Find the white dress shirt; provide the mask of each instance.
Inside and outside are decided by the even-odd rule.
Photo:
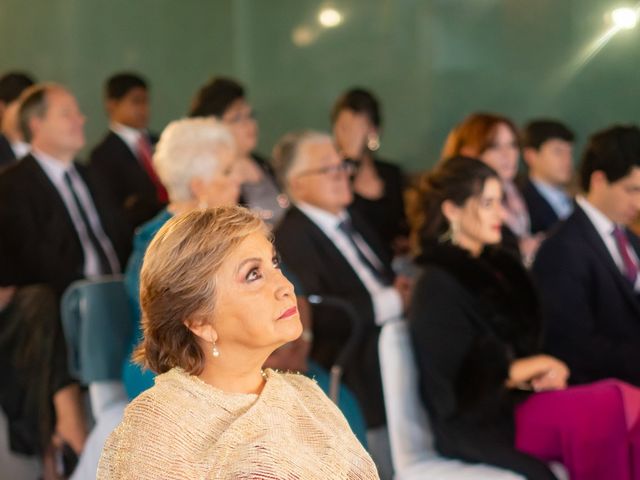
[[[31,149],[31,144],[21,141],[15,141],[17,142],[12,142],[10,146],[14,153],[16,159],[21,159],[29,153]]]
[[[139,146],[140,138],[147,133],[137,129],[115,122],[111,122],[110,126],[110,130],[120,137],[129,148],[132,152],[137,159],[139,155]]]
[[[72,164],[67,166],[58,160],[40,151],[34,150],[32,154],[60,195],[67,210],[80,240],[84,256],[84,266],[83,270],[85,277],[89,278],[98,276],[102,273],[98,254],[91,241],[84,222],[71,192],[64,179],[65,173],[69,173],[74,189],[89,219],[93,231],[106,255],[113,272],[120,272],[119,261],[111,242],[104,232],[90,193],[80,175]]]
[[[344,210],[338,216],[305,203],[297,203],[296,207],[300,210],[327,235],[360,279],[370,295],[373,305],[375,323],[381,325],[390,320],[401,317],[403,313],[403,305],[401,297],[396,289],[382,284],[360,258],[354,246],[346,235],[339,227],[342,221],[350,219],[348,213]],[[354,240],[362,252],[373,265],[382,267],[382,263],[362,237],[356,233]]]
[[[583,196],[577,196],[576,201],[585,213],[595,228],[602,239],[615,263],[624,275],[624,262],[620,253],[617,243],[613,234],[616,224],[613,222],[604,214],[594,206]],[[639,266],[639,260],[634,250],[629,247],[628,252],[633,262]],[[634,291],[640,291],[640,275],[639,275],[634,286]]]
[[[549,204],[560,220],[563,220],[570,216],[573,210],[573,204],[569,195],[562,189],[554,186],[546,182],[537,179],[531,178],[531,182],[541,195]]]

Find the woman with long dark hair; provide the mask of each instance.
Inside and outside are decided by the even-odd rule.
[[[640,472],[631,468],[640,461],[639,390],[621,382],[610,380],[567,389],[568,367],[561,361],[544,353],[541,348],[542,327],[536,294],[526,271],[519,261],[500,247],[501,229],[505,217],[500,176],[482,161],[465,157],[453,157],[422,178],[419,191],[419,202],[413,212],[413,240],[420,253],[416,261],[422,270],[416,282],[409,318],[409,323],[420,379],[421,395],[432,421],[437,449],[444,455],[473,462],[483,462],[515,471],[530,479],[554,479],[545,462],[563,461],[572,480],[627,479],[640,477]]]

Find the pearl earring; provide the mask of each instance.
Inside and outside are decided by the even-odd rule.
[[[216,358],[220,356],[220,352],[217,347],[215,343],[215,341],[211,342],[213,343],[212,352],[212,356]]]
[[[367,143],[367,147],[371,152],[377,151],[380,147],[380,141],[379,137],[377,133],[373,133],[368,136]]]

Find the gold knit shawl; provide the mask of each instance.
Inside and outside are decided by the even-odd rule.
[[[266,383],[260,395],[224,393],[177,368],[155,378],[155,386],[138,396],[126,409],[123,421],[110,436],[104,446],[97,476],[99,480],[154,479],[285,479],[290,480],[325,479],[378,479],[377,471],[370,457],[353,434],[342,414],[315,383],[302,375],[279,373],[266,369]]]

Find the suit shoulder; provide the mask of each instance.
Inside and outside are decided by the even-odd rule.
[[[292,206],[286,213],[276,228],[274,233],[276,240],[279,238],[285,237],[293,233],[299,234],[300,231],[308,226],[309,221],[305,215],[296,208]]]
[[[0,188],[4,189],[15,189],[22,190],[19,186],[24,185],[25,182],[30,182],[33,178],[33,171],[34,167],[31,163],[31,157],[24,157],[26,158],[13,164],[6,168],[0,175]]]
[[[105,134],[105,135],[93,148],[90,153],[90,164],[98,163],[110,160],[115,154],[126,151],[127,145],[114,133],[110,131]]]

